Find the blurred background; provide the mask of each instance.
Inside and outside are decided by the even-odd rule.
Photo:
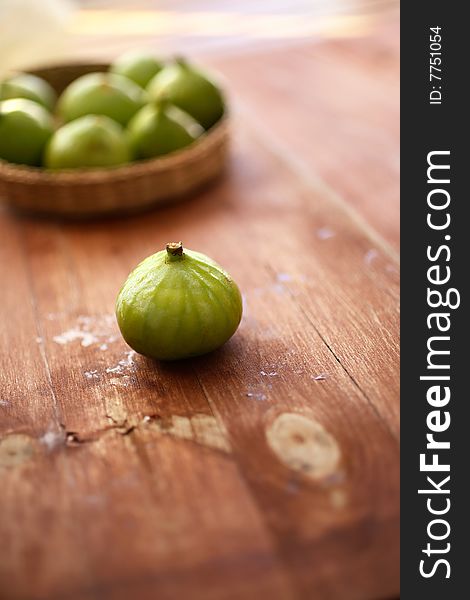
[[[272,139],[272,143],[300,168],[313,172],[327,184],[394,248],[398,249],[399,233],[398,179],[399,175],[399,25],[398,2],[391,0],[241,0],[236,3],[222,0],[15,0],[0,0],[0,77],[9,71],[47,64],[111,59],[130,48],[145,48],[159,55],[185,54],[220,72],[230,93],[232,110],[250,113],[253,121]]]
[[[29,64],[58,57],[94,57],[98,50],[102,56],[115,54],[136,43],[143,47],[154,48],[167,53],[186,51],[201,53],[225,52],[291,45],[320,36],[341,37],[361,36],[369,31],[373,21],[396,7],[397,3],[393,0],[274,0],[243,1],[235,3],[224,0],[48,0],[38,3],[33,0],[1,0],[2,46],[2,67],[21,64],[25,59]],[[42,41],[40,48],[36,45],[38,40]]]

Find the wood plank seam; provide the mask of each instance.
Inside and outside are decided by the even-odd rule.
[[[267,535],[270,543],[270,548],[274,555],[283,567],[283,574],[287,579],[290,584],[295,595],[284,600],[301,600],[302,596],[301,590],[299,589],[293,573],[286,562],[284,554],[282,550],[281,540],[272,529],[267,519],[264,511],[257,496],[253,491],[249,479],[248,479],[234,453],[232,453],[234,463],[241,480],[244,484],[244,486],[256,507],[257,513]],[[218,422],[222,419],[212,401],[209,393],[202,382],[195,368],[194,370],[195,374],[211,412]]]

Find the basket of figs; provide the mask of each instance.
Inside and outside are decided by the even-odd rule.
[[[222,89],[206,72],[180,58],[169,61],[161,61],[150,55],[133,51],[124,55],[111,64],[81,64],[57,66],[12,75],[0,82],[0,200],[18,210],[43,214],[77,217],[130,212],[183,197],[214,179],[222,172],[226,161],[228,145],[227,110]]]

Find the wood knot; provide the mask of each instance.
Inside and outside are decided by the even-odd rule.
[[[23,434],[11,434],[0,440],[0,467],[15,467],[20,465],[32,457],[35,453],[37,449],[37,444],[30,436]]]
[[[330,476],[337,470],[341,456],[339,445],[331,434],[317,421],[297,413],[282,413],[267,427],[266,436],[269,446],[279,459],[283,463],[289,468],[302,473],[314,479],[320,479]]]

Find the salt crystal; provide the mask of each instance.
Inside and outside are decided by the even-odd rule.
[[[282,294],[285,293],[286,289],[282,284],[278,283],[271,285],[271,288],[274,292],[278,294]]]
[[[100,344],[100,350],[107,350],[108,344],[116,341],[119,337],[114,334],[115,326],[115,321],[113,315],[106,314],[96,317],[85,315],[79,315],[77,318],[77,326],[53,337],[54,342],[63,345],[79,340],[83,347],[88,347],[96,344]]]
[[[74,341],[80,340],[83,347],[88,347],[93,344],[98,342],[99,340],[96,336],[89,332],[87,332],[77,329],[71,329],[59,335],[53,337],[53,341],[59,344],[64,345]]]
[[[317,228],[316,234],[318,238],[322,240],[326,240],[331,238],[335,236],[335,232],[334,231],[327,227],[323,227],[318,229]]]
[[[322,381],[327,379],[328,377],[329,376],[325,373],[315,376],[313,375],[312,374],[311,378],[316,381]]]
[[[364,260],[365,264],[370,265],[378,256],[378,251],[374,249],[369,249],[364,256]]]
[[[259,393],[247,392],[246,395],[247,397],[252,398],[256,400],[263,401],[267,399],[267,397],[265,394]]]
[[[120,374],[124,373],[126,370],[131,369],[134,365],[134,360],[135,352],[131,350],[125,353],[126,358],[120,360],[116,366],[106,368],[106,372],[112,374],[110,373]]]
[[[63,443],[65,439],[65,434],[63,430],[48,430],[44,435],[39,438],[39,441],[46,446],[48,450],[52,450]]]
[[[85,377],[88,379],[99,379],[99,375],[97,370],[91,370],[89,371],[85,371]]]

